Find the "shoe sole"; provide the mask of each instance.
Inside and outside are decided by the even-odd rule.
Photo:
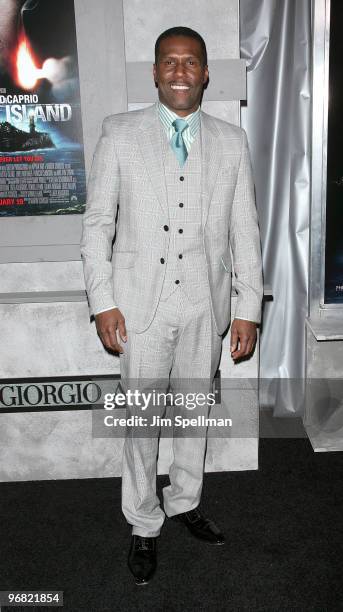
[[[188,535],[195,540],[196,540],[199,542],[213,546],[222,546],[226,544],[226,542],[225,541],[221,542],[215,542],[200,538],[189,532],[189,534]]]

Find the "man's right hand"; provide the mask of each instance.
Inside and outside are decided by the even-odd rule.
[[[127,337],[124,317],[118,308],[115,308],[95,315],[96,326],[98,335],[106,348],[120,353],[124,353],[122,346],[118,343],[117,330],[118,330],[121,340],[125,342],[127,341]]]

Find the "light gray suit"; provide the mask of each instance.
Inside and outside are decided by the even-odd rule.
[[[191,391],[187,379],[198,392],[208,392],[219,361],[222,335],[230,322],[231,272],[231,246],[238,296],[235,317],[259,322],[261,314],[262,283],[260,245],[252,177],[246,136],[243,130],[201,112],[201,128],[192,146],[184,168],[180,169],[162,128],[155,105],[146,109],[109,117],[104,121],[103,133],[96,150],[89,185],[81,248],[91,313],[95,314],[116,304],[124,315],[129,338],[119,361],[123,383],[136,381],[141,391],[165,390],[165,381],[169,378],[174,393]],[[156,470],[157,438],[139,438],[131,433],[126,437],[123,460],[122,499],[123,511],[135,534],[153,538],[159,534],[164,518],[156,493]],[[171,484],[163,490],[165,512],[170,516],[196,507],[200,501],[206,440],[203,436],[194,438],[173,438],[174,460],[169,472]]]
[[[160,263],[161,254],[167,253],[170,234],[163,229],[168,222],[168,208],[160,136],[160,128],[156,105],[147,109],[111,116],[104,121],[103,132],[96,149],[88,188],[87,209],[84,215],[81,247],[86,285],[91,313],[95,314],[116,304],[125,316],[127,329],[140,333],[147,329],[154,317],[163,285],[165,269]],[[236,277],[234,282],[238,295],[235,317],[260,322],[261,312],[262,284],[260,242],[249,153],[245,132],[240,128],[201,112],[202,162],[202,174],[201,178],[203,241],[213,312],[218,333],[222,334],[230,322],[231,268],[230,244],[233,255],[233,264]],[[115,232],[117,207],[120,203],[116,239],[112,250],[112,243]]]

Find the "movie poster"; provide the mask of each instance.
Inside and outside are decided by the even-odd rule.
[[[342,155],[343,143],[342,111],[343,105],[343,78],[342,67],[343,45],[342,31],[343,27],[343,3],[331,2],[330,28],[329,79],[328,139],[327,164],[326,230],[325,251],[325,286],[324,303],[342,305],[343,301],[343,159]]]
[[[77,214],[84,212],[86,191],[76,34],[75,23],[74,0],[1,0],[0,5],[0,216]]]

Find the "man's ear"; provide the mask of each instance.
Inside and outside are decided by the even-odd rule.
[[[207,64],[205,67],[204,74],[204,85],[207,84],[207,83],[209,79],[209,72]]]
[[[153,77],[156,84],[157,78],[157,68],[155,62],[153,65]]]

